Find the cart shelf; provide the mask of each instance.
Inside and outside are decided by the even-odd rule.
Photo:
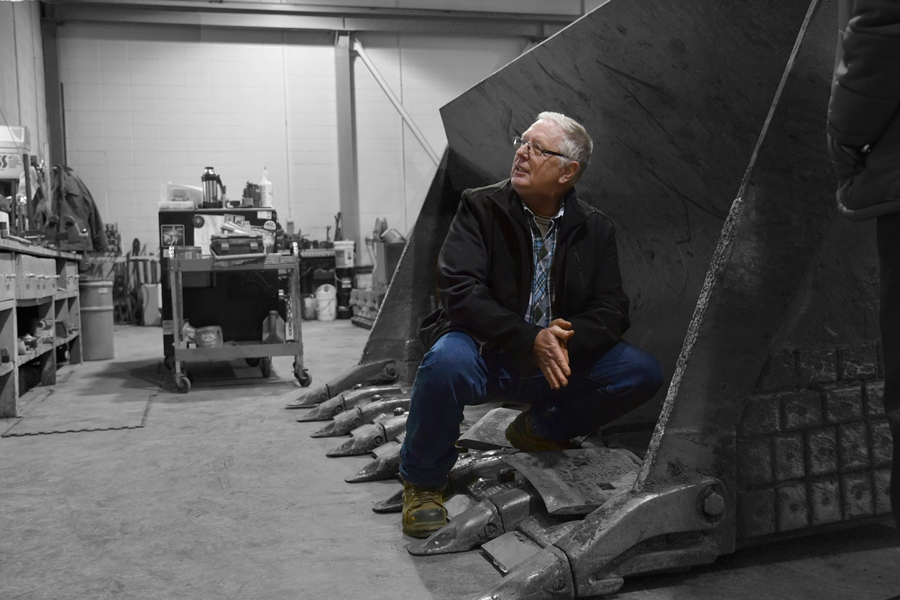
[[[296,268],[297,258],[293,256],[277,255],[248,255],[248,258],[230,257],[223,257],[215,258],[211,257],[197,258],[175,258],[169,260],[169,268],[186,272],[235,271],[253,271],[279,269],[291,269]]]
[[[298,342],[291,342],[279,344],[265,344],[244,342],[237,345],[227,345],[219,347],[195,348],[176,348],[175,353],[176,359],[188,362],[193,361],[204,361],[229,360],[260,357],[265,356],[292,356],[302,353],[302,344]]]
[[[180,392],[189,392],[193,380],[184,363],[244,359],[249,364],[258,365],[264,378],[268,378],[271,372],[271,356],[294,356],[294,374],[301,385],[308,386],[312,380],[303,364],[303,355],[300,316],[299,261],[296,255],[268,254],[192,257],[178,256],[174,249],[169,249],[163,262],[172,310],[169,326],[173,339],[171,355],[166,357],[166,365],[172,369],[176,386]],[[270,271],[269,277],[288,278],[284,297],[260,297],[261,302],[284,301],[286,334],[290,341],[282,343],[261,343],[262,331],[253,339],[247,339],[246,329],[232,341],[217,347],[187,347],[182,330],[185,320],[191,320],[191,311],[198,310],[197,306],[186,306],[184,295],[184,274],[189,273],[206,273],[221,274],[244,273],[254,271]],[[216,302],[227,304],[232,300],[227,294],[216,298]],[[209,289],[218,289],[215,276]],[[246,308],[246,298],[240,298],[243,303]],[[241,319],[239,311],[234,318]]]

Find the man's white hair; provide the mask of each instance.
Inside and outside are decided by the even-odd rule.
[[[563,132],[564,136],[562,146],[558,151],[579,163],[579,168],[573,180],[573,184],[580,179],[588,164],[592,153],[593,143],[585,128],[572,118],[557,112],[543,112],[538,115],[538,121],[549,121],[557,124]]]

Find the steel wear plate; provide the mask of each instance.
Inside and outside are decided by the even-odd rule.
[[[505,436],[505,429],[522,411],[500,407],[491,410],[487,413],[459,438],[457,445],[476,450],[487,450],[511,447]]]
[[[505,462],[521,473],[540,493],[550,514],[561,515],[577,515],[591,512],[612,497],[630,489],[634,482],[641,462],[633,453],[623,449],[599,448],[583,448],[556,452],[517,453],[502,458]]]
[[[488,558],[504,576],[518,564],[543,549],[537,544],[518,531],[506,533],[480,546]]]

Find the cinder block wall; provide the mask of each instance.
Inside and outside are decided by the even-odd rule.
[[[88,184],[105,220],[118,223],[126,246],[137,236],[151,252],[157,249],[156,212],[162,182],[199,185],[204,166],[213,166],[223,179],[229,198],[238,198],[247,181],[258,182],[266,166],[282,224],[289,220],[314,239],[323,239],[339,208],[337,156],[334,37],[325,33],[72,23],[59,27],[60,78],[64,89],[68,162]],[[438,111],[439,107],[519,54],[525,41],[381,35],[359,37],[381,73],[438,153],[447,145]],[[360,239],[370,236],[377,216],[405,234],[412,227],[436,168],[361,61],[355,59],[354,72],[360,191]],[[358,249],[360,262],[369,263],[368,253]]]

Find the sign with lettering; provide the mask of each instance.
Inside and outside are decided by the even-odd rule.
[[[0,153],[0,179],[18,179],[24,171],[22,156],[18,154],[8,154]]]

